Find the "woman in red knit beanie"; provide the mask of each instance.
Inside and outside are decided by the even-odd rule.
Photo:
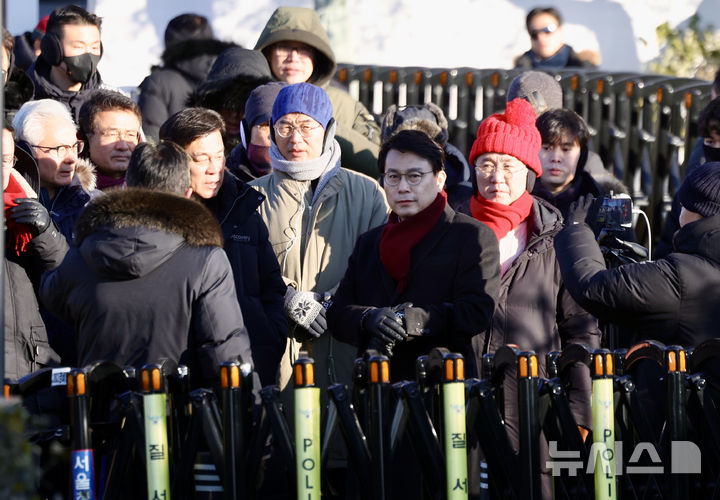
[[[473,337],[473,346],[478,363],[486,352],[495,352],[503,344],[517,344],[521,350],[534,350],[541,365],[541,376],[546,376],[544,363],[547,352],[558,350],[570,343],[582,343],[597,349],[600,343],[600,333],[596,319],[577,305],[565,290],[553,246],[554,237],[562,227],[562,218],[559,212],[548,203],[530,194],[536,178],[543,174],[540,161],[541,135],[535,126],[536,116],[530,103],[518,98],[508,103],[505,113],[492,115],[480,124],[469,158],[469,163],[474,169],[473,184],[474,192],[470,207],[472,216],[491,227],[499,240],[502,273],[500,293],[491,325],[485,334]],[[586,365],[570,367],[568,396],[574,416],[584,435],[591,426],[590,401],[590,377]],[[517,386],[513,374],[507,374],[504,391],[506,427],[512,444],[518,447]],[[548,498],[551,494],[549,471],[543,468],[543,496]]]

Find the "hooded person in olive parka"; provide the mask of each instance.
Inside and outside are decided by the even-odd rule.
[[[322,87],[327,93],[331,101],[337,126],[335,137],[341,147],[343,163],[347,168],[364,173],[376,179],[379,175],[377,162],[380,140],[380,128],[368,110],[345,91],[330,84],[337,67],[336,61],[327,35],[315,10],[299,7],[278,7],[271,16],[261,34],[254,48],[261,51],[266,57],[275,78],[292,84],[306,82]]]

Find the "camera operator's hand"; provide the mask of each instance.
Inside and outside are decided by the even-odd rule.
[[[29,226],[33,237],[43,233],[49,226],[51,222],[50,216],[47,210],[37,199],[31,198],[15,198],[17,206],[10,208],[10,216],[16,223],[20,223]]]
[[[589,212],[592,206],[594,198],[592,194],[588,194],[581,197],[570,205],[566,221],[566,225],[577,224],[581,224],[585,223]]]
[[[397,316],[393,309],[388,307],[376,308],[372,309],[364,315],[361,326],[372,335],[371,343],[379,343],[381,345],[386,345],[405,340],[408,335],[402,322]]]

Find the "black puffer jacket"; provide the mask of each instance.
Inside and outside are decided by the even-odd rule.
[[[504,344],[517,344],[521,349],[536,351],[544,377],[545,371],[545,356],[549,351],[559,350],[570,343],[581,343],[593,348],[599,348],[600,336],[597,320],[579,306],[570,295],[563,282],[553,246],[554,237],[562,227],[560,214],[556,209],[543,200],[535,198],[531,215],[528,224],[528,242],[526,248],[501,278],[500,293],[491,326],[486,334],[474,337],[473,344],[476,356],[481,357],[483,353],[495,352]],[[572,374],[572,387],[569,394],[574,415],[580,424],[590,429],[591,423],[589,403],[590,397],[590,378],[585,367],[577,367],[577,373]],[[506,400],[517,401],[515,394],[506,395]],[[514,419],[508,418],[509,424]]]
[[[79,364],[84,365],[97,360],[108,360],[137,367],[166,357],[189,365],[194,381],[204,381],[216,377],[219,363],[240,356],[246,362],[252,362],[250,345],[236,296],[230,265],[222,248],[222,237],[212,214],[199,204],[176,195],[140,190],[117,190],[93,200],[76,223],[78,247],[73,247],[57,270],[42,276],[40,296],[47,308],[75,326]]]
[[[159,128],[170,116],[187,107],[187,101],[191,94],[206,78],[218,54],[233,44],[211,39],[192,39],[173,44],[165,50],[162,57],[163,67],[153,67],[150,75],[146,77],[140,85],[138,103],[142,113],[144,131],[147,136],[157,139]]]
[[[69,247],[65,239],[53,223],[47,230],[30,241],[28,250],[20,255],[9,248],[5,251],[4,286],[4,335],[5,377],[16,380],[44,366],[55,364],[60,359],[49,345],[46,329],[40,314],[38,302],[34,289],[39,283],[41,273],[56,268],[62,261]],[[14,170],[12,175],[19,179],[18,171]]]
[[[213,212],[221,226],[225,249],[232,268],[238,298],[250,339],[257,372],[264,386],[275,383],[275,376],[285,348],[288,325],[284,307],[284,296],[286,289],[276,257],[268,238],[268,229],[256,209],[266,197],[225,171],[223,184],[216,197],[206,202],[206,206]]]
[[[607,269],[593,234],[587,224],[568,225],[557,237],[555,243],[563,277],[571,294],[581,305],[601,319],[630,327],[636,335],[636,340],[655,339],[667,344],[678,344],[685,347],[694,346],[710,338],[717,337],[720,320],[720,299],[718,295],[720,288],[720,214],[685,225],[677,232],[674,241],[674,252],[660,260]]]
[[[91,76],[87,83],[83,84],[79,91],[65,91],[56,86],[50,79],[50,75],[51,67],[42,57],[38,57],[32,65],[28,68],[27,73],[33,83],[34,89],[33,101],[47,98],[62,102],[70,108],[73,117],[76,123],[78,122],[80,108],[89,98],[93,90],[101,88],[107,88],[103,83],[100,73],[96,71]]]

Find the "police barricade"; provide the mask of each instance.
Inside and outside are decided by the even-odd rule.
[[[65,392],[65,413],[47,429],[32,433],[38,443],[42,434],[64,445],[65,482],[53,485],[63,498],[214,498],[263,498],[263,487],[269,483],[285,483],[287,496],[312,500],[330,491],[325,475],[329,442],[336,428],[340,430],[348,458],[346,498],[396,499],[400,489],[408,498],[468,498],[474,483],[491,498],[542,498],[544,482],[551,480],[554,498],[712,498],[720,494],[720,424],[718,372],[720,339],[714,339],[690,350],[649,341],[612,352],[573,344],[546,356],[544,373],[536,354],[509,345],[483,357],[479,377],[466,379],[463,357],[438,347],[417,360],[415,380],[390,383],[391,359],[372,350],[356,361],[352,388],[338,383],[328,388],[329,406],[322,409],[312,360],[303,352],[293,367],[294,415],[284,414],[277,387],[263,387],[259,406],[251,393],[252,377],[247,365],[231,362],[221,365],[219,388],[190,390],[187,370],[168,360],[135,370],[104,362],[80,369],[44,369],[5,387],[5,393],[29,399],[45,390]],[[588,366],[592,380],[592,429],[579,429],[568,398],[569,370],[581,364]],[[509,377],[514,380],[516,399],[509,401],[504,392]],[[207,489],[204,476],[216,476],[214,488]],[[203,451],[210,459],[200,460]]]

